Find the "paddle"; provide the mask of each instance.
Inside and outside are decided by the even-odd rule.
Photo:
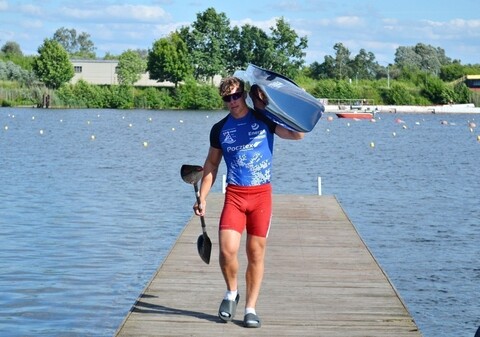
[[[181,176],[184,181],[189,184],[193,184],[198,205],[200,206],[200,195],[197,182],[199,182],[203,175],[203,169],[201,166],[191,165],[185,165],[187,164],[181,166]],[[202,234],[198,237],[197,242],[197,246],[198,252],[201,258],[205,263],[209,264],[210,260],[212,245],[211,241],[207,234],[205,220],[203,216],[200,216],[201,223],[202,229]]]

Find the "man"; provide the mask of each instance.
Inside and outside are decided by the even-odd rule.
[[[247,233],[246,248],[248,263],[246,271],[246,300],[244,322],[245,327],[257,328],[262,325],[255,309],[264,273],[264,261],[267,235],[269,230],[272,207],[271,171],[274,133],[281,138],[296,140],[304,138],[304,133],[289,130],[273,122],[258,112],[249,108],[246,103],[246,94],[243,81],[235,77],[227,77],[220,83],[219,92],[228,108],[229,114],[213,126],[210,133],[210,148],[204,164],[204,174],[201,182],[200,195],[200,205],[194,204],[195,215],[204,215],[206,210],[206,198],[215,180],[222,157],[226,160],[227,172],[227,185],[224,204],[219,223],[219,261],[222,273],[226,283],[227,291],[219,309],[218,316],[225,322],[233,320],[240,295],[237,290],[238,256],[242,233],[246,229]],[[257,110],[264,109],[266,101],[258,87],[253,87],[250,95]]]

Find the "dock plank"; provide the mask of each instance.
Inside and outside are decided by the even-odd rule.
[[[242,327],[245,286],[243,274],[246,264],[243,242],[240,258],[239,290],[241,298],[234,322],[225,324],[218,319],[217,310],[226,288],[218,264],[217,223],[223,200],[223,194],[212,194],[208,199],[207,229],[213,244],[212,258],[209,266],[202,262],[196,250],[196,241],[201,231],[198,217],[192,217],[169,254],[116,332],[116,337],[161,336],[245,336],[253,334],[257,336],[382,336],[422,336],[397,292],[364,243],[334,196],[274,195],[273,215],[267,250],[265,276],[256,310],[262,319],[262,328],[253,330]]]

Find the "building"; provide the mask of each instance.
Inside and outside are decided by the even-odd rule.
[[[70,61],[73,65],[75,74],[70,83],[74,84],[80,80],[83,80],[90,84],[103,85],[117,85],[119,84],[117,72],[118,60],[87,60],[89,59],[82,60],[74,59]],[[133,84],[136,86],[142,86],[146,87],[150,86],[161,87],[173,87],[175,83],[169,82],[159,82],[149,79],[149,75],[147,71],[146,73],[142,74],[140,80]]]
[[[466,75],[465,78],[465,83],[468,88],[474,91],[480,92],[480,75]]]

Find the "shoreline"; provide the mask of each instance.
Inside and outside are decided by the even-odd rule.
[[[361,109],[351,109],[347,106],[333,105],[325,105],[325,113],[335,113],[343,111],[375,112],[388,113],[423,113],[444,114],[453,113],[476,114],[480,114],[480,107],[476,107],[472,104],[452,104],[450,105],[437,105],[425,106],[407,105],[403,106],[399,105],[363,105]]]
[[[434,105],[427,106],[409,105],[401,106],[403,105],[364,105],[359,109],[352,109],[347,105],[334,105],[324,104],[325,109],[324,113],[335,113],[349,111],[380,113],[401,113],[424,114],[447,114],[451,113],[474,114],[480,114],[480,107],[476,107],[471,103],[469,104]],[[13,106],[11,107],[0,107],[4,109],[34,109],[57,110],[61,109],[70,110],[104,109],[111,110],[108,108],[71,108],[51,106],[52,107],[46,108],[31,106]],[[150,110],[148,109],[110,109],[113,110]],[[149,109],[158,111],[167,110],[179,110],[177,109]],[[193,111],[202,111],[200,110],[190,110]]]

